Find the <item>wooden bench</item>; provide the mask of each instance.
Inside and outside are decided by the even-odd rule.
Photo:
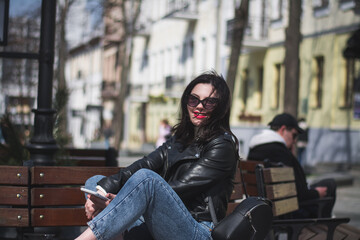
[[[299,209],[294,173],[292,167],[264,167],[264,162],[254,161],[241,161],[240,165],[246,189],[249,195],[254,196],[260,196],[265,197],[271,200],[273,204],[273,215],[279,219],[273,219],[273,230],[277,233],[286,231],[289,239],[298,239],[301,232],[305,227],[319,225],[323,225],[327,226],[327,234],[326,239],[331,240],[333,239],[335,229],[341,224],[349,222],[350,218],[322,218],[300,219],[280,219],[281,217],[291,213]]]
[[[92,167],[68,166],[64,167],[60,166],[37,166],[29,168],[22,166],[0,166],[0,205],[1,209],[0,214],[0,227],[10,227],[17,228],[20,240],[23,234],[31,236],[34,228],[53,227],[86,226],[87,219],[84,213],[84,205],[85,201],[84,194],[79,188],[83,185],[88,178],[95,175],[103,175],[108,176],[117,173],[121,167]],[[234,181],[234,188],[228,206],[227,214],[231,213],[234,209],[244,197],[243,187],[239,167],[237,170]]]
[[[84,193],[80,191],[80,186],[84,184],[87,179],[95,175],[103,175],[108,176],[117,173],[120,167],[79,167],[37,166],[29,168],[21,166],[0,166],[0,205],[1,209],[0,214],[0,227],[13,227],[18,229],[20,235],[25,227],[29,233],[33,229],[38,227],[81,226],[85,226],[87,221],[84,211],[84,204],[85,202]]]

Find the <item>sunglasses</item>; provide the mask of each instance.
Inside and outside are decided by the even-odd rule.
[[[193,95],[189,95],[188,98],[187,105],[191,107],[195,107],[198,106],[199,103],[201,103],[205,109],[210,110],[214,109],[216,106],[218,102],[218,98],[213,98],[209,97],[202,100]]]
[[[292,132],[292,129],[291,128],[287,128],[289,129],[285,129],[290,132],[291,132],[293,140],[296,140],[298,136],[298,133],[296,133]]]
[[[294,140],[297,139],[298,135],[298,133],[292,133],[292,136]]]

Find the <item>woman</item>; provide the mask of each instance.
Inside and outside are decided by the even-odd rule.
[[[160,146],[167,140],[171,133],[171,127],[167,119],[162,119],[164,120],[161,120],[159,128],[159,134],[158,138],[156,142],[156,147],[158,147]]]
[[[232,182],[235,172],[238,158],[237,141],[230,129],[229,123],[230,111],[230,94],[225,80],[214,72],[199,75],[186,88],[181,99],[181,122],[174,127],[173,136],[153,152],[124,169],[117,174],[109,177],[95,176],[87,182],[87,187],[92,187],[96,178],[98,191],[112,200],[105,202],[89,195],[85,207],[87,217],[92,220],[88,222],[89,228],[77,239],[112,239],[125,232],[125,239],[134,232],[143,231],[144,227],[154,239],[185,239],[211,239],[211,230],[213,226],[207,204],[208,197],[212,198],[219,220],[225,216],[228,201],[233,188]]]

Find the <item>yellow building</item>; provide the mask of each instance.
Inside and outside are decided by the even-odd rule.
[[[300,68],[298,117],[305,118],[310,129],[306,164],[313,165],[321,162],[352,163],[360,163],[360,124],[359,109],[353,106],[359,103],[359,99],[355,100],[356,93],[360,92],[359,86],[360,78],[360,59],[345,59],[343,52],[347,46],[347,41],[360,26],[359,6],[353,1],[314,1],[304,1],[301,21]],[[285,50],[284,46],[285,36],[284,32],[287,25],[287,6],[279,6],[272,4],[269,9],[277,7],[283,13],[272,17],[268,37],[269,44],[267,49],[241,55],[235,89],[231,122],[243,145],[243,158],[247,155],[249,138],[267,125],[274,115],[283,112],[284,87],[284,64]],[[285,3],[285,1],[273,1],[280,3]]]

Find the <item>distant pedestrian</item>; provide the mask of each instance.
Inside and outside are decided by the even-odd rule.
[[[105,125],[103,132],[104,138],[105,148],[109,148],[110,146],[110,140],[114,134],[114,133],[111,127],[111,123],[110,125],[109,123]]]
[[[299,163],[304,167],[306,162],[306,149],[308,142],[308,127],[305,119],[303,118],[302,118],[298,120],[298,126],[304,130],[304,132],[299,134],[298,137],[297,144],[296,142],[297,150],[297,155]]]
[[[171,133],[171,127],[167,119],[163,119],[160,123],[159,130],[159,135],[156,143],[156,147],[158,147],[160,146],[170,137]]]

